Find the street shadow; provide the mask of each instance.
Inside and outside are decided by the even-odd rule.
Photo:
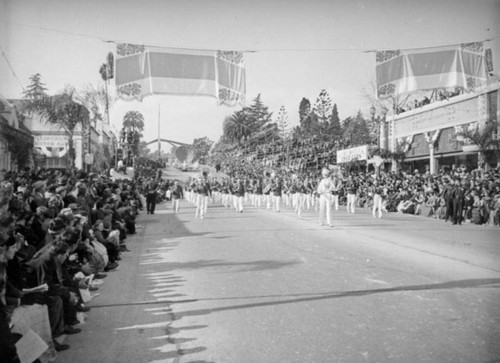
[[[258,307],[273,306],[323,300],[329,300],[350,297],[361,297],[370,295],[400,292],[417,291],[442,290],[480,288],[500,288],[500,278],[493,278],[489,279],[478,279],[460,280],[434,284],[400,286],[389,288],[335,292],[308,294],[272,295],[253,297],[236,297],[233,299],[270,298],[280,298],[280,300],[253,303],[194,310],[189,310],[182,312],[177,312],[176,315],[179,319],[186,316],[193,316],[204,315],[224,311],[254,308]],[[202,301],[205,299],[197,299],[197,301]]]
[[[234,236],[215,236],[211,237],[207,237],[210,239],[223,239],[234,238]]]
[[[166,238],[172,238],[202,236],[206,235],[206,233],[192,233],[186,226],[186,222],[180,219],[179,214],[173,213],[161,213],[161,218],[152,217],[151,215],[143,215],[137,222],[144,227],[137,230],[137,235],[143,237],[158,237],[162,236]],[[148,224],[161,224],[164,228],[162,232],[148,233]]]
[[[243,262],[231,262],[220,260],[200,260],[184,262],[172,262],[166,261],[160,257],[157,259],[152,258],[146,261],[140,263],[141,265],[160,264],[165,266],[161,268],[165,271],[184,270],[215,269],[224,269],[231,270],[227,272],[247,272],[269,270],[274,270],[292,266],[302,263],[300,260],[290,260],[286,261],[278,260],[262,260]]]

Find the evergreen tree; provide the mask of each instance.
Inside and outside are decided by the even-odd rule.
[[[355,123],[352,117],[348,117],[342,121],[342,139],[340,140],[341,148],[347,148],[353,145],[353,141],[355,130]]]
[[[327,123],[330,119],[332,112],[332,103],[331,98],[327,91],[324,88],[320,93],[313,108],[313,111],[317,117],[319,123],[323,124]]]
[[[268,111],[268,107],[264,105],[261,99],[261,94],[258,94],[256,98],[255,98],[250,106],[243,109],[248,119],[248,123],[252,130],[250,131],[258,131],[264,126],[271,121],[272,115],[273,114]]]
[[[338,144],[340,141],[342,137],[342,129],[339,117],[336,102],[333,107],[331,115],[329,124],[328,133],[332,139],[334,141]]]
[[[362,114],[359,110],[354,120],[354,127],[355,127],[353,140],[353,144],[356,146],[364,145],[365,144],[369,144],[371,140],[370,133],[368,128],[367,123]]]
[[[290,127],[286,110],[284,106],[281,106],[280,110],[277,117],[276,122],[280,136],[282,139],[286,139],[289,137],[290,131]]]
[[[310,113],[311,111],[311,105],[309,100],[305,98],[303,98],[300,103],[299,108],[299,121],[301,126],[303,122]]]
[[[24,96],[32,102],[38,101],[41,99],[46,96],[47,87],[46,89],[44,82],[43,84],[41,80],[41,76],[38,72],[29,78],[30,82],[25,91],[23,92]]]
[[[319,123],[317,115],[313,112],[310,112],[304,119],[302,122],[301,128],[303,129],[305,135],[312,136],[316,135],[320,135],[322,132],[322,125]]]

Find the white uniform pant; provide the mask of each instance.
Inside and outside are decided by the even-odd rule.
[[[339,206],[339,195],[337,194],[333,194],[332,197],[332,207],[335,208],[338,212]]]
[[[180,208],[180,199],[173,199],[172,202],[173,208],[175,213],[178,213]]]
[[[295,193],[294,195],[296,199],[296,202],[295,211],[298,215],[300,218],[303,208],[304,210],[304,203],[305,195],[301,193]]]
[[[266,194],[268,195],[265,195],[266,204],[266,208],[269,209],[271,209],[272,203],[272,195],[270,194]]]
[[[281,196],[273,196],[274,207],[274,211],[279,212],[280,212]]]
[[[200,194],[196,194],[196,207],[195,218],[199,216],[201,218],[203,218],[207,211],[208,201],[208,196],[207,196]]]
[[[381,218],[382,216],[382,196],[379,194],[374,194],[373,200],[373,204],[372,215],[375,219],[377,216],[377,210],[378,212],[378,218]]]
[[[260,208],[262,204],[262,200],[263,196],[262,194],[256,194],[255,197],[255,206],[259,208]]]
[[[330,195],[325,195],[321,194],[319,200],[319,223],[323,225],[325,218],[325,212],[326,214],[326,224],[331,225],[331,200]]]
[[[356,195],[354,194],[347,194],[347,203],[346,208],[348,213],[355,213],[355,207]]]
[[[224,193],[223,193],[221,197],[223,206],[227,208],[230,207],[230,201],[232,197],[230,194]]]
[[[233,205],[234,207],[237,212],[242,212],[243,210],[244,197],[235,195],[234,197],[233,195]]]

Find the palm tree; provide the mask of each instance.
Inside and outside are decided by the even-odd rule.
[[[244,112],[240,111],[234,113],[230,116],[225,119],[223,123],[223,134],[226,139],[231,142],[236,142],[240,145],[243,140],[246,140],[252,133],[249,121]]]
[[[497,123],[490,121],[488,121],[482,124],[478,123],[471,124],[469,127],[464,127],[459,131],[457,132],[457,136],[463,139],[463,142],[467,145],[475,146],[478,153],[478,167],[486,170],[488,166],[486,161],[488,153],[498,153],[500,146],[500,140],[496,137]]]
[[[143,131],[145,126],[144,121],[144,117],[140,112],[136,111],[129,111],[124,115],[123,120],[123,127],[127,129],[131,129],[133,131]]]
[[[75,159],[76,155],[74,147],[74,135],[77,125],[82,125],[82,128],[90,122],[89,113],[86,107],[74,101],[75,91],[73,88],[67,87],[62,94],[44,97],[36,102],[34,108],[44,121],[49,124],[53,125],[65,131],[68,137],[68,142],[69,166],[72,170],[75,164]]]

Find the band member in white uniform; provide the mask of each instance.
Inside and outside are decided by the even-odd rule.
[[[243,208],[245,192],[245,188],[244,183],[240,178],[236,179],[235,183],[233,187],[233,204],[236,211],[237,212],[241,213],[243,212]]]
[[[276,212],[280,212],[281,206],[281,201],[282,187],[281,180],[277,178],[275,178],[272,183],[272,188],[274,211]]]
[[[372,214],[373,218],[377,218],[377,211],[378,213],[378,218],[382,218],[382,205],[383,199],[382,195],[383,193],[383,189],[379,186],[377,181],[374,181],[373,186],[372,192],[373,194],[373,205]]]
[[[338,175],[334,175],[333,177],[332,184],[332,204],[336,211],[338,211],[339,207],[339,197],[342,186],[342,182]]]
[[[352,175],[350,175],[345,188],[347,195],[347,201],[346,208],[348,213],[355,213],[355,205],[356,199],[357,185],[355,181],[354,180]]]
[[[177,180],[176,180],[171,188],[172,205],[173,205],[174,212],[178,214],[180,206],[180,201],[183,197],[183,190],[181,186],[179,184]]]
[[[256,201],[255,206],[259,208],[261,208],[262,201],[263,195],[263,190],[262,184],[260,179],[257,179],[256,185],[255,188],[255,193]]]
[[[272,180],[268,178],[264,180],[263,187],[263,194],[265,199],[266,207],[267,209],[271,209],[272,201],[272,195],[271,191],[272,185]]]
[[[319,224],[324,226],[325,216],[326,211],[326,224],[332,228],[331,213],[331,187],[332,185],[331,180],[329,177],[329,170],[325,168],[322,171],[322,178],[318,185],[317,191],[319,195]]]
[[[207,212],[208,200],[211,193],[210,186],[208,182],[200,177],[196,186],[195,185],[196,199],[196,207],[195,218],[199,217],[204,220],[204,217]]]

